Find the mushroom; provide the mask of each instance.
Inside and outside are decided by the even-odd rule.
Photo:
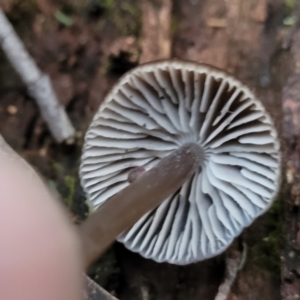
[[[239,81],[226,73],[208,65],[178,60],[167,60],[144,64],[132,70],[123,76],[106,97],[95,116],[86,135],[80,170],[82,184],[89,200],[95,208],[101,207],[125,188],[138,182],[154,167],[162,160],[188,145],[198,145],[198,154],[201,158],[191,176],[159,205],[146,213],[131,227],[118,236],[118,240],[131,250],[156,261],[183,265],[207,259],[223,252],[241,232],[270,207],[279,189],[281,155],[279,142],[276,130],[270,117],[261,103],[249,89]],[[172,179],[175,166],[164,175]],[[148,189],[153,184],[144,179],[143,186]],[[163,195],[165,187],[160,187]]]

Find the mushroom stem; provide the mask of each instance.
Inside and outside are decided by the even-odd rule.
[[[123,190],[112,197],[84,222],[79,226],[79,232],[82,242],[84,259],[86,268],[123,232],[139,220],[144,214],[153,209],[163,202],[166,198],[174,193],[182,186],[184,182],[190,178],[201,165],[204,159],[204,151],[198,144],[192,143],[187,143],[164,158],[154,167],[140,176],[132,183]]]

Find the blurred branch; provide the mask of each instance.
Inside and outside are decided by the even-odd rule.
[[[119,300],[113,296],[105,290],[95,282],[91,279],[88,276],[84,275],[85,287],[84,298],[82,299],[87,300]]]
[[[43,117],[47,124],[53,136],[57,142],[62,142],[73,137],[75,133],[75,131],[66,113],[62,104],[58,100],[53,89],[49,76],[41,72],[34,61],[26,50],[22,42],[9,22],[1,8],[0,9],[0,44],[8,59],[23,81],[27,86],[29,94],[35,99]]]

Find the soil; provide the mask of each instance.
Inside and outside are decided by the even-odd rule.
[[[57,145],[47,129],[35,104],[29,97],[23,84],[0,51],[0,132],[9,144],[39,171],[53,189],[60,193],[75,222],[79,222],[85,218],[89,210],[78,179],[78,168],[84,134],[93,116],[107,92],[122,74],[138,64],[141,54],[141,0],[98,0],[75,1],[35,0],[9,1],[0,0],[6,2],[5,10],[29,51],[42,70],[49,74],[59,98],[64,105],[77,131],[77,139],[75,145]],[[244,82],[258,95],[274,119],[280,133],[282,122],[282,90],[293,67],[291,49],[291,36],[296,27],[284,25],[284,20],[292,14],[291,1],[271,0],[174,0],[171,17],[172,41],[171,57],[204,62],[226,70]],[[155,263],[125,249],[121,244],[115,243],[90,269],[89,275],[108,291],[123,300],[213,299],[224,276],[224,254],[219,257],[185,267]],[[259,219],[238,238],[233,247],[240,251],[243,244],[247,245],[248,255],[244,268],[239,272],[229,297],[230,300],[259,299],[271,300],[281,299],[281,253],[284,241],[282,233],[284,194],[280,194],[271,210]],[[61,12],[65,18],[61,18],[57,11]]]

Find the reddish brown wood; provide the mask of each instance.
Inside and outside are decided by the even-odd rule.
[[[170,30],[171,24],[171,20],[172,0],[161,0],[157,1],[149,0],[141,0],[142,20],[142,31],[141,50],[140,63],[150,62],[151,61],[161,59],[165,59],[170,57],[171,49],[171,35]]]

